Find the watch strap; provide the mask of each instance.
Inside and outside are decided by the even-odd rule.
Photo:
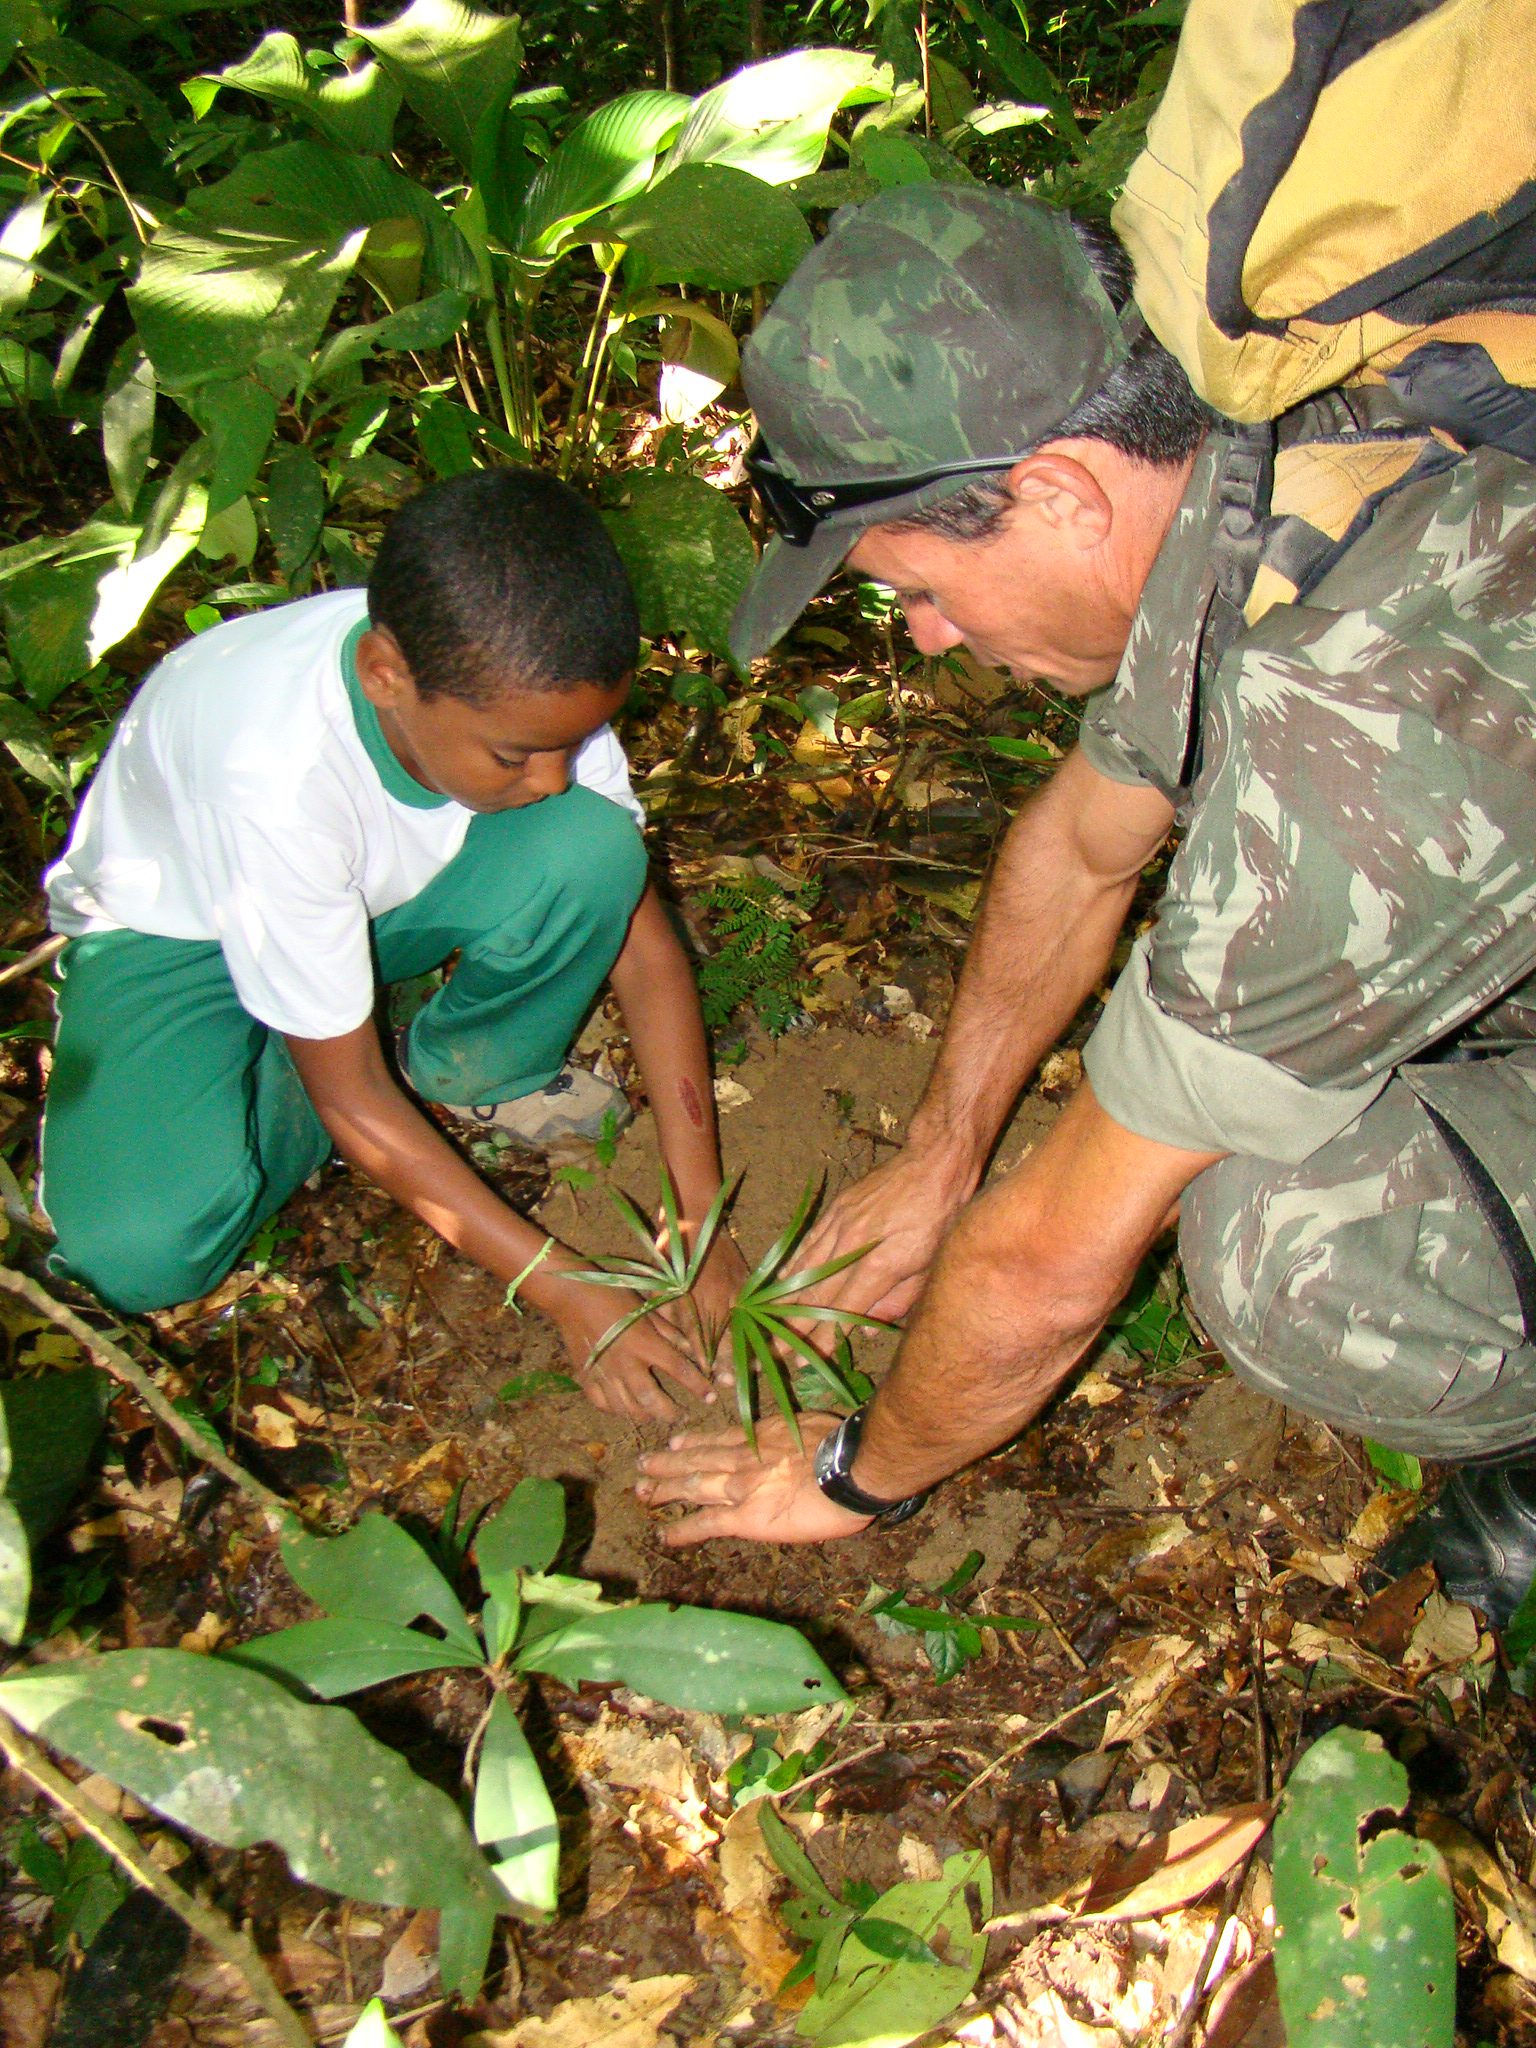
[[[928,1489],[895,1501],[870,1494],[852,1478],[851,1467],[858,1450],[868,1403],[852,1412],[821,1440],[813,1456],[814,1475],[820,1490],[837,1504],[859,1514],[872,1517],[888,1528],[905,1521],[918,1511],[928,1499]]]

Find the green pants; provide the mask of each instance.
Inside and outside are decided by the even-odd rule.
[[[73,939],[60,958],[59,1029],[43,1129],[43,1200],[58,1237],[56,1264],[124,1313],[195,1299],[219,1282],[258,1228],[329,1155],[330,1144],[280,1038],[242,1009],[218,946],[117,930]],[[474,819],[460,853],[417,897],[372,921],[377,973],[382,985],[429,972],[459,949],[456,970],[412,1023],[407,1053],[409,1079],[427,1099],[466,1105],[532,1093],[553,1078],[619,951],[646,878],[644,845],[628,812],[588,790],[574,788],[538,804]]]
[[[1536,1442],[1536,1335],[1522,1306],[1517,1271],[1536,1247],[1536,1061],[1535,1050],[1476,1064],[1404,1068],[1356,1122],[1296,1166],[1235,1154],[1196,1178],[1182,1204],[1180,1247],[1190,1292],[1202,1321],[1240,1377],[1281,1401],[1391,1447],[1455,1461],[1501,1453]],[[1448,1122],[1503,1199],[1505,1245],[1433,1114]]]

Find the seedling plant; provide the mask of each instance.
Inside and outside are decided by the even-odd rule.
[[[958,1600],[983,1565],[983,1553],[973,1550],[930,1596],[915,1600],[909,1592],[872,1583],[860,1611],[873,1615],[881,1632],[892,1637],[918,1635],[927,1663],[940,1683],[947,1682],[983,1654],[983,1629],[1037,1632],[1046,1624],[1032,1618],[962,1610]]]
[[[626,1684],[663,1703],[714,1714],[786,1713],[845,1696],[833,1675],[794,1628],[744,1615],[660,1603],[614,1604],[596,1583],[552,1570],[566,1535],[563,1492],[554,1481],[527,1478],[475,1531],[473,1547],[483,1600],[473,1621],[437,1560],[384,1514],[368,1514],[341,1537],[316,1537],[290,1522],[280,1541],[289,1575],[324,1614],[215,1657],[174,1650],[121,1651],[19,1673],[0,1682],[0,1714],[90,1769],[110,1777],[155,1811],[228,1847],[276,1842],[299,1877],[361,1900],[440,1909],[441,1980],[448,1991],[476,1995],[498,1914],[551,1915],[558,1899],[559,1820],[517,1709],[530,1677]],[[331,1701],[403,1677],[447,1668],[480,1673],[486,1702],[465,1753],[462,1780],[470,1817]],[[460,1554],[464,1526],[455,1508],[437,1546],[445,1562]],[[46,1869],[57,1896],[90,1873]]]
[[[572,1276],[594,1285],[626,1289],[641,1299],[604,1334],[591,1354],[594,1360],[643,1317],[676,1311],[689,1319],[700,1357],[713,1358],[722,1334],[729,1335],[738,1416],[754,1448],[756,1377],[758,1373],[799,1444],[800,1438],[794,1394],[782,1359],[797,1356],[816,1395],[849,1410],[870,1396],[872,1385],[853,1365],[846,1332],[855,1326],[879,1327],[877,1319],[843,1307],[804,1302],[799,1296],[865,1257],[868,1246],[800,1270],[794,1267],[794,1254],[807,1230],[819,1190],[808,1183],[789,1223],[748,1276],[732,1306],[726,1333],[706,1326],[693,1293],[723,1222],[736,1183],[723,1185],[689,1245],[680,1226],[675,1190],[664,1168],[661,1177],[663,1230],[657,1235],[635,1203],[617,1191],[609,1191],[618,1211],[643,1248],[641,1257],[612,1260]],[[836,1333],[831,1356],[824,1355],[795,1324],[807,1320],[830,1326]]]

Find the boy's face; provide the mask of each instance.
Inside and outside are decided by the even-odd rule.
[[[590,683],[559,690],[530,690],[514,684],[482,706],[449,696],[422,698],[398,645],[387,631],[372,629],[362,636],[355,654],[359,684],[378,712],[384,737],[405,770],[425,788],[477,812],[494,812],[528,805],[566,790],[572,757],[585,739],[622,709],[628,694],[628,681],[611,690]]]

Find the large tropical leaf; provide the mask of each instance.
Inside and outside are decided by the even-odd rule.
[[[701,164],[684,166],[608,216],[612,239],[628,245],[623,272],[628,288],[644,293],[661,284],[683,284],[716,291],[742,290],[757,284],[783,282],[814,243],[801,211],[771,184],[727,165]]]
[[[416,1630],[393,1623],[329,1616],[259,1637],[223,1654],[233,1662],[294,1684],[315,1697],[327,1701],[405,1676],[436,1669],[477,1667],[483,1659]]]
[[[742,70],[697,98],[662,167],[663,177],[690,163],[730,164],[775,185],[815,172],[821,160],[832,118],[843,105],[888,99],[892,88],[891,71],[863,53],[825,48],[798,50]]]
[[[557,1481],[530,1477],[520,1481],[501,1508],[484,1520],[475,1535],[474,1554],[482,1582],[488,1591],[501,1592],[501,1582],[515,1579],[521,1571],[544,1572],[554,1562],[564,1539],[566,1515],[563,1489]]]
[[[424,1615],[443,1627],[445,1642],[477,1663],[481,1661],[481,1648],[459,1601],[424,1549],[404,1530],[380,1512],[367,1513],[346,1533],[333,1539],[311,1536],[294,1523],[284,1530],[281,1545],[284,1562],[292,1578],[313,1601],[331,1614],[405,1625]]]
[[[473,1808],[473,1830],[510,1902],[523,1912],[553,1913],[557,1905],[559,1848],[557,1816],[536,1759],[509,1700],[499,1693],[493,1702],[480,1756]]]
[[[348,1710],[302,1703],[274,1680],[220,1659],[174,1650],[125,1651],[53,1665],[0,1682],[0,1706],[25,1728],[86,1767],[106,1774],[159,1814],[226,1847],[242,1848],[272,1841],[285,1853],[296,1877],[362,1900],[396,1905],[449,1907],[466,1898],[493,1908],[501,1896],[452,1799],[415,1775],[401,1757],[367,1733]]]
[[[624,501],[603,516],[633,582],[646,636],[679,631],[722,658],[728,658],[728,631],[732,613],[752,573],[755,557],[744,523],[728,498],[696,478],[654,470],[627,472],[622,479]]]
[[[477,282],[473,256],[449,215],[427,188],[373,158],[302,140],[245,158],[227,178],[190,196],[187,209],[200,220],[217,223],[246,208],[280,216],[309,234],[316,246],[328,245],[359,228],[375,230],[410,221],[419,227],[419,289],[422,295],[449,288],[474,293]],[[387,292],[393,310],[403,301],[400,291]]]
[[[294,111],[329,143],[370,154],[387,154],[402,94],[399,87],[376,62],[364,64],[356,71],[319,72],[308,66],[296,38],[279,30],[265,36],[250,56],[220,71],[189,81],[184,89],[199,115],[207,111],[221,87],[232,86]]]
[[[551,260],[579,239],[578,229],[593,215],[644,189],[652,177],[658,152],[688,116],[691,102],[679,94],[642,90],[619,97],[587,117],[562,139],[527,188],[517,212],[513,253],[527,261]]]
[[[731,1612],[651,1603],[581,1615],[521,1646],[514,1661],[522,1668],[536,1670],[574,1686],[583,1681],[623,1683],[665,1704],[708,1713],[786,1713],[845,1697],[837,1680],[798,1631],[785,1625]]]
[[[163,388],[178,394],[243,376],[265,352],[278,350],[306,359],[320,337],[337,296],[360,255],[367,230],[361,226],[331,234],[306,214],[239,206],[206,220],[183,212],[158,229],[145,253],[138,278],[127,294],[142,343]]]
[[[57,1526],[81,1482],[101,1434],[111,1382],[103,1372],[88,1366],[11,1380],[0,1389],[0,1417],[9,1431],[11,1467],[8,1483],[0,1477],[0,1488],[15,1506],[31,1543],[37,1544]]]
[[[486,116],[504,111],[523,60],[521,22],[516,15],[494,14],[456,0],[413,0],[413,4],[388,25],[356,29],[419,117],[467,169],[473,161],[477,132]]]

